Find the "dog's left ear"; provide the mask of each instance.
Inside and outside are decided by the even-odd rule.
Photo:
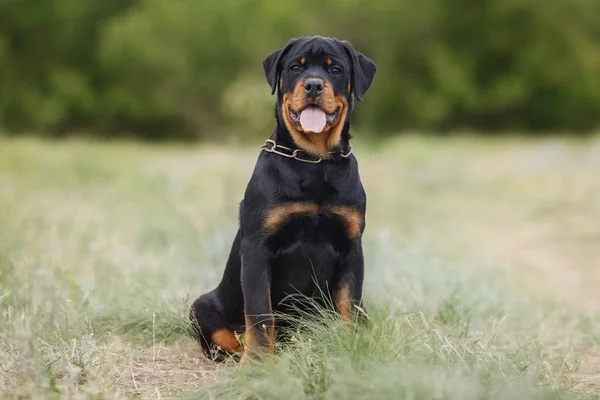
[[[371,85],[377,70],[376,64],[370,59],[361,53],[355,50],[347,41],[342,42],[344,49],[351,61],[352,73],[351,81],[354,93],[358,101],[361,101],[363,96],[367,91]]]
[[[285,47],[279,49],[268,55],[262,62],[266,77],[267,81],[272,89],[272,94],[274,94],[277,88],[279,78],[281,71],[280,62],[283,57],[289,50],[300,38],[296,38],[290,40]]]

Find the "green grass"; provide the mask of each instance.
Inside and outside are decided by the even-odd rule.
[[[256,148],[153,146],[132,143],[54,142],[0,139],[0,393],[7,398],[165,398],[349,399],[376,398],[437,399],[598,398],[600,367],[597,284],[600,274],[594,261],[600,259],[600,140],[454,138],[436,139],[409,136],[376,145],[355,144],[368,197],[367,229],[364,241],[366,264],[365,296],[371,324],[349,328],[327,311],[318,322],[302,322],[290,343],[277,343],[276,356],[266,363],[238,368],[233,360],[217,365],[205,359],[191,337],[186,311],[193,298],[217,285],[236,229],[237,208],[258,152]]]

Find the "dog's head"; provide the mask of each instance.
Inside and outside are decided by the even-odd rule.
[[[339,145],[344,127],[348,125],[354,102],[354,97],[360,101],[372,83],[377,67],[370,59],[352,48],[349,43],[331,38],[316,36],[291,39],[286,46],[268,55],[263,62],[265,73],[273,93],[278,92],[277,111],[278,121],[284,124],[296,144],[309,153],[324,155],[332,151]]]

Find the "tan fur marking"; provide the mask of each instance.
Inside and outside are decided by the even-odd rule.
[[[272,323],[268,326],[261,327],[253,325],[251,320],[246,315],[245,319],[246,329],[246,345],[244,351],[244,356],[247,358],[254,355],[259,350],[260,342],[263,342],[259,336],[266,334],[267,342],[265,347],[269,352],[273,352],[274,342],[274,323]]]
[[[335,290],[333,298],[335,310],[345,319],[349,319],[350,317],[351,300],[349,287],[346,282],[339,287]]]
[[[332,60],[331,58],[327,58],[327,59],[326,61],[328,66],[330,66],[332,64]]]
[[[302,57],[300,61],[300,64],[304,65],[306,61],[306,58],[304,57]]]
[[[253,351],[256,347],[256,329],[248,317],[246,315],[245,320],[245,328],[246,326],[245,335],[245,343],[244,354],[240,364],[245,364],[249,363],[251,358],[254,353]]]
[[[348,94],[352,93],[351,92],[351,84],[349,81],[347,87]]]
[[[222,328],[215,331],[211,337],[211,342],[218,346],[223,350],[229,353],[238,353],[242,351],[240,344],[236,338],[234,332],[228,329]]]
[[[296,145],[306,152],[316,156],[320,155],[326,158],[330,157],[330,153],[339,145],[348,109],[348,104],[346,99],[342,96],[336,96],[330,83],[325,80],[323,93],[318,104],[326,113],[331,114],[338,110],[338,115],[333,125],[327,125],[321,133],[306,133],[292,123],[289,116],[289,108],[299,113],[306,105],[308,100],[304,91],[304,81],[300,81],[296,86],[293,91],[284,94],[281,111],[284,118],[284,122]]]
[[[272,353],[274,346],[274,332],[275,328],[274,323],[274,316],[271,317],[268,325],[259,326],[255,325],[249,317],[245,314],[245,344],[244,353],[241,362],[243,364],[249,362],[254,355],[262,350],[261,347],[265,349],[270,353]],[[269,313],[272,314],[271,293],[270,285],[267,290],[268,291],[269,307]]]
[[[342,100],[339,96],[335,96],[334,90],[329,81],[324,81],[324,89],[323,93],[321,97],[321,101],[319,105],[322,107],[325,112],[330,114],[336,111],[336,109],[342,106],[344,104],[341,104]]]
[[[361,233],[363,222],[363,217],[359,211],[355,207],[343,205],[332,205],[327,207],[327,211],[340,217],[343,219],[346,225],[347,233],[349,238],[354,239],[358,237]]]
[[[245,325],[246,329],[245,334],[246,348],[246,352],[250,348],[255,344],[255,337],[256,333],[255,332],[257,328],[253,325],[249,317],[245,315]]]
[[[338,146],[341,140],[341,137],[345,122],[348,109],[348,105],[347,101],[344,97],[340,96],[335,96],[335,104],[339,106],[339,114],[337,118],[336,124],[332,127],[327,141],[327,145],[328,151],[332,151],[336,146]]]
[[[308,215],[318,213],[318,207],[316,204],[308,202],[288,202],[275,207],[267,212],[264,222],[264,228],[268,235],[272,235],[276,233],[282,225],[295,215]]]

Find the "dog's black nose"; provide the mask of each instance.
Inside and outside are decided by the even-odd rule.
[[[312,79],[307,79],[304,84],[304,89],[305,93],[313,97],[314,97],[318,96],[322,94],[324,89],[324,85],[322,81],[320,79],[310,78]]]

